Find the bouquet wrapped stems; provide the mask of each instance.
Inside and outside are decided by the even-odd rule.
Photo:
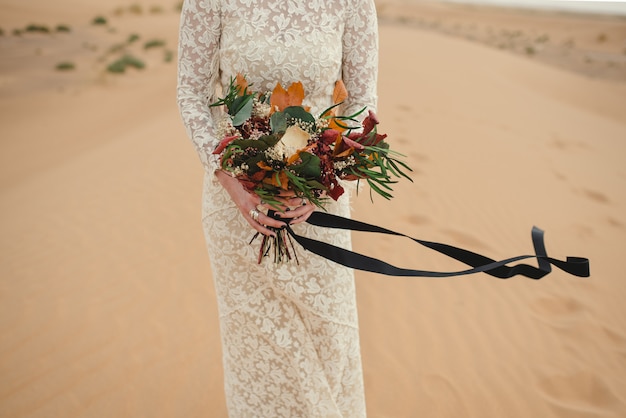
[[[296,263],[299,264],[296,251],[291,236],[282,228],[279,229],[271,228],[276,234],[276,236],[269,236],[256,232],[248,244],[250,244],[257,239],[259,235],[262,235],[260,248],[258,254],[258,262],[260,265],[264,257],[273,256],[273,261],[276,263],[288,262],[295,258]]]

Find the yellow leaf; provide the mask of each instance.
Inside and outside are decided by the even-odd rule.
[[[285,171],[284,170],[279,173],[279,175],[281,183],[281,188],[284,190],[288,190],[289,179]]]
[[[263,183],[270,184],[276,187],[279,187],[284,190],[288,190],[288,184],[289,180],[287,175],[283,170],[277,173],[273,173],[270,177],[263,178]]]
[[[248,87],[248,83],[244,76],[240,73],[237,73],[236,78],[236,85],[238,88],[238,92],[239,96],[242,96],[247,88]]]
[[[297,83],[292,83],[289,87],[287,91],[288,97],[288,106],[301,106],[305,95],[303,86],[301,82],[295,82]]]
[[[288,106],[289,100],[287,91],[278,82],[272,93],[270,99],[271,111],[272,113],[277,110],[280,111],[284,110]]]
[[[263,170],[268,171],[272,171],[273,169],[272,167],[268,165],[263,161],[259,161],[258,163],[257,161],[257,166]]]
[[[290,165],[296,162],[300,159],[300,152],[296,152],[288,158],[287,163],[287,165]]]
[[[333,94],[333,103],[336,104],[342,102],[348,97],[348,93],[346,88],[345,85],[342,80],[338,80],[335,84],[335,86]]]
[[[333,129],[339,132],[344,132],[346,129],[343,127],[338,125],[335,119],[333,118],[332,117],[329,121],[329,126],[327,126],[331,129]]]
[[[277,84],[272,93],[270,98],[271,112],[277,111],[281,111],[290,106],[301,106],[304,98],[304,89],[301,82],[295,82],[290,85],[286,91],[280,83]],[[309,107],[303,107],[308,111]]]

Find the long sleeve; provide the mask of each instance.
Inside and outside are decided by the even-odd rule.
[[[185,0],[182,8],[179,37],[179,44],[177,101],[181,115],[189,137],[192,141],[207,172],[212,172],[219,168],[219,163],[217,158],[211,154],[217,143],[215,120],[212,115],[217,108],[209,108],[208,104],[215,99],[215,90],[219,77],[219,53],[221,26],[219,2],[215,0]]]
[[[346,9],[345,26],[343,38],[342,77],[349,94],[345,107],[344,114],[351,114],[358,111],[364,107],[376,111],[377,103],[378,48],[378,38],[377,15],[374,0],[347,0],[348,5]],[[368,113],[364,112],[361,116],[361,120]]]

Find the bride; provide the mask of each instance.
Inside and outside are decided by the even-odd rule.
[[[299,263],[257,263],[256,249],[248,243],[253,233],[274,234],[267,226],[278,228],[288,221],[299,234],[347,248],[351,246],[349,231],[316,228],[304,222],[316,207],[301,199],[285,199],[284,206],[297,208],[285,212],[282,221],[265,216],[259,196],[246,192],[236,179],[220,170],[219,162],[212,153],[220,139],[216,134],[224,110],[209,107],[229,84],[230,78],[241,72],[257,91],[271,91],[278,81],[284,86],[299,81],[303,83],[306,95],[304,105],[310,106],[313,115],[332,105],[332,93],[337,80],[343,80],[349,94],[341,113],[351,114],[365,107],[375,111],[378,50],[376,10],[372,0],[185,0],[181,16],[177,99],[184,124],[204,167],[202,219],[218,302],[227,406],[230,417],[365,417],[365,405],[353,271],[312,254],[299,251]],[[349,197],[347,192],[337,202],[331,201],[326,207],[329,212],[349,217]]]

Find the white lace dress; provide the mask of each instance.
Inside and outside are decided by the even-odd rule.
[[[378,48],[376,14],[373,0],[185,0],[182,12],[180,36],[178,101],[183,120],[205,168],[202,219],[218,301],[220,320],[227,405],[230,417],[365,417],[365,405],[353,271],[297,248],[300,263],[274,264],[270,258],[257,265],[258,242],[248,245],[254,232],[213,175],[219,164],[211,153],[216,145],[215,126],[222,110],[206,106],[219,96],[231,77],[240,72],[253,84],[255,90],[272,90],[277,82],[287,85],[296,81],[302,81],[306,95],[305,102],[315,115],[330,105],[335,81],[342,78],[350,95],[343,114],[365,107],[375,109]],[[296,233],[350,248],[350,233],[299,224],[294,227]],[[349,216],[349,202],[347,194],[327,207],[331,213]]]

